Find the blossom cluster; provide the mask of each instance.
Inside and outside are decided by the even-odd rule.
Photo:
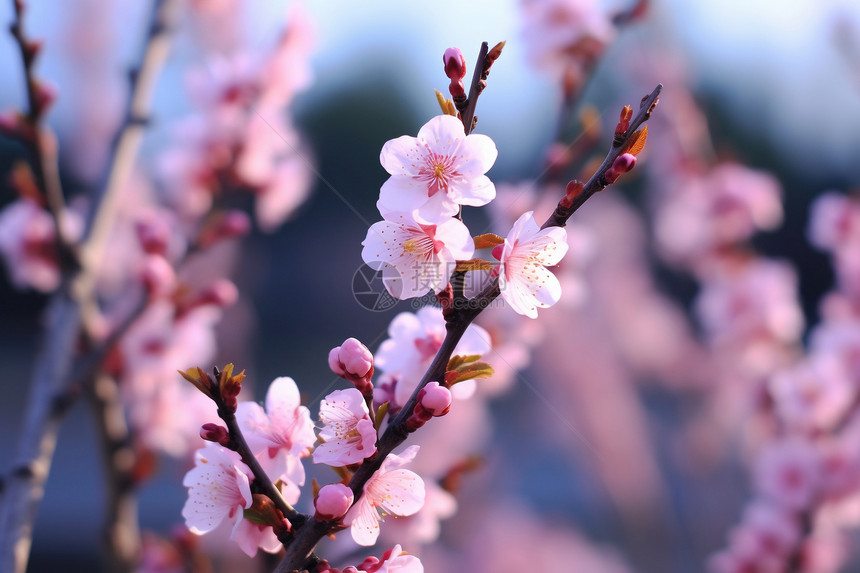
[[[496,198],[495,186],[485,174],[495,162],[498,151],[490,138],[480,134],[465,134],[462,122],[452,115],[441,115],[432,119],[420,129],[417,137],[405,136],[386,142],[379,158],[390,177],[382,186],[377,206],[384,220],[371,226],[363,243],[362,259],[372,268],[381,272],[384,285],[390,294],[399,299],[418,297],[430,291],[438,295],[448,286],[459,262],[469,261],[475,253],[475,243],[461,216],[462,206],[484,206]],[[505,239],[491,253],[500,262],[493,272],[498,274],[502,298],[517,312],[535,318],[537,309],[550,306],[560,300],[561,288],[557,278],[545,268],[559,263],[567,250],[566,231],[558,226],[540,230],[531,212],[519,219]]]

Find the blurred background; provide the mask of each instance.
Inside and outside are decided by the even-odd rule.
[[[447,91],[440,55],[450,46],[462,48],[470,72],[481,42],[508,41],[478,105],[477,131],[493,138],[500,156],[489,175],[498,186],[534,180],[544,169],[548,149],[557,136],[563,96],[558,74],[535,64],[522,6],[516,1],[356,2],[332,0],[304,6],[314,31],[311,84],[290,103],[289,112],[316,172],[311,193],[283,225],[271,232],[253,231],[231,263],[241,298],[220,323],[217,363],[233,362],[246,369],[260,399],[273,377],[293,376],[311,408],[339,382],[326,367],[328,350],[353,336],[375,351],[396,313],[415,310],[410,300],[383,311],[367,311],[353,296],[355,274],[362,268],[360,243],[378,215],[374,204],[387,175],[378,162],[384,141],[416,131],[439,110],[433,90]],[[543,539],[548,553],[583,560],[559,566],[584,571],[700,572],[738,518],[751,488],[741,453],[695,455],[705,441],[680,439],[703,408],[709,382],[684,373],[669,381],[644,375],[623,392],[608,382],[615,374],[588,365],[602,346],[589,347],[588,312],[543,310],[532,359],[509,369],[512,383],[488,392],[480,437],[464,440],[464,454],[480,454],[484,465],[463,477],[464,498],[487,497],[470,515],[466,501],[427,552],[428,571],[458,552],[457,537],[481,527],[501,548],[517,539]],[[617,28],[582,86],[577,109],[591,105],[601,119],[599,140],[588,154],[603,155],[622,104],[634,104],[658,82],[667,84],[657,115],[673,116],[672,90],[683,85],[706,120],[715,156],[771,173],[782,187],[783,224],[755,238],[755,249],[767,256],[788,260],[796,267],[801,303],[810,324],[818,319],[818,302],[833,284],[828,258],[809,245],[806,234],[809,205],[824,190],[856,190],[860,131],[860,5],[850,0],[772,2],[652,0],[644,16]],[[110,135],[121,117],[126,71],[138,54],[150,2],[136,0],[31,1],[27,18],[30,34],[45,41],[37,72],[59,91],[48,122],[58,133],[62,182],[68,194],[86,193],[102,168]],[[35,534],[30,570],[96,571],[102,479],[89,409],[78,403],[65,420]],[[171,137],[170,126],[197,105],[188,94],[189,70],[206,66],[212,55],[238,48],[252,55],[276,42],[287,21],[289,2],[239,3],[229,29],[194,24],[195,11],[218,10],[200,0],[183,7],[175,45],[155,93],[153,121],[138,163],[152,165]],[[12,457],[24,409],[46,295],[17,288],[0,277],[0,353],[4,374],[0,421],[2,459]],[[662,180],[641,170],[595,200],[595,220],[590,201],[574,218],[574,224],[605,226],[595,231],[599,254],[604,234],[650,243],[653,207]],[[141,490],[141,525],[163,534],[181,522],[186,461],[164,458],[159,471]],[[691,277],[662,261],[649,246],[642,251],[658,292],[687,314],[699,288]],[[19,108],[25,103],[21,64],[11,36],[0,41],[0,109]],[[625,454],[627,446],[600,438],[609,426],[641,429],[649,451]],[[504,236],[505,211],[468,209],[465,217],[475,235],[489,228]],[[13,141],[0,137],[0,180],[6,181],[23,149]],[[659,162],[658,121],[639,163]],[[625,13],[633,2],[597,3],[603,14]],[[566,394],[572,376],[593,380],[587,389]],[[0,3],[0,22],[12,22],[12,2]],[[571,142],[581,130],[574,120],[561,130]],[[0,196],[3,206],[16,197],[8,185]],[[585,350],[579,356],[564,342],[579,340]],[[96,99],[98,112],[80,112]],[[501,317],[486,328],[507,328]],[[624,212],[613,211],[615,200],[625,202]]]

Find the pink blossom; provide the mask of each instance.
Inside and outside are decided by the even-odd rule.
[[[299,458],[307,456],[316,439],[310,414],[307,408],[301,405],[298,387],[291,377],[279,377],[272,382],[267,392],[265,411],[260,405],[253,402],[243,402],[239,404],[236,415],[249,446],[270,478],[283,480],[285,484],[285,496],[290,503],[295,503],[299,496],[299,486],[304,484],[306,474]]]
[[[692,175],[678,180],[673,189],[664,200],[655,225],[658,243],[667,257],[672,260],[697,266],[702,262],[701,257],[712,254],[721,247],[740,243],[752,237],[756,231],[775,229],[782,222],[781,188],[778,181],[766,172],[756,171],[735,163],[725,163],[702,175]]]
[[[216,445],[211,444],[195,452],[195,466],[184,476],[183,485],[188,488],[188,499],[183,507],[182,514],[188,527],[193,533],[202,534],[209,532],[227,518],[234,524],[234,532],[243,519],[243,510],[252,506],[252,498],[250,488],[251,471],[241,460],[240,454]]]
[[[446,334],[445,322],[440,308],[424,307],[415,314],[409,313],[399,313],[390,323],[388,331],[390,338],[383,341],[375,355],[375,366],[385,373],[395,375],[397,382],[394,389],[396,406],[402,406],[407,402],[441,346]],[[454,350],[454,355],[484,355],[491,350],[491,338],[486,330],[476,325],[470,325]],[[454,398],[467,398],[475,387],[474,381],[460,382],[453,388]]]
[[[424,483],[420,476],[401,467],[413,460],[418,450],[418,446],[410,446],[399,456],[391,453],[383,462],[381,466],[365,484],[362,495],[346,515],[343,523],[350,526],[353,540],[360,545],[369,546],[375,543],[379,533],[380,509],[384,515],[407,516],[418,512],[423,505],[425,496]]]
[[[313,463],[322,463],[338,467],[360,462],[375,452],[377,435],[369,414],[363,395],[355,388],[333,391],[321,402],[319,418],[325,425],[318,435],[322,442],[313,452]]]
[[[31,288],[44,292],[50,292],[59,285],[60,277],[56,245],[57,235],[55,223],[49,213],[31,200],[19,199],[5,207],[0,213],[0,254],[4,258],[12,283],[19,288]],[[71,212],[67,210],[68,216],[65,222],[72,232],[71,240],[80,234],[81,220]]]
[[[800,438],[786,438],[768,445],[760,453],[755,471],[756,489],[774,503],[786,508],[799,511],[809,508],[819,493],[821,478],[821,458],[815,446],[808,441]]]
[[[533,318],[537,318],[537,308],[545,308],[557,303],[561,296],[561,287],[557,278],[545,266],[558,264],[568,250],[565,228],[555,227],[540,229],[534,219],[533,212],[529,211],[519,218],[506,238],[498,256],[501,264],[499,278],[499,285],[502,298],[518,313]]]
[[[793,428],[810,431],[830,429],[844,414],[851,405],[856,391],[842,363],[834,355],[814,355],[793,369],[776,374],[770,383],[770,391],[774,398],[777,410],[781,418]]]
[[[362,259],[372,268],[383,272],[383,284],[391,295],[401,300],[426,294],[428,290],[438,293],[446,287],[458,261],[471,258],[474,252],[474,243],[468,228],[460,221],[454,218],[443,219],[434,224],[420,218],[416,219],[406,213],[390,212],[385,215],[386,219],[371,226],[363,243]]]
[[[838,251],[844,247],[851,245],[855,246],[860,245],[860,201],[835,192],[827,192],[817,197],[812,204],[808,232],[809,241],[820,249],[832,252]]]
[[[707,282],[695,302],[695,309],[707,334],[718,344],[744,345],[758,338],[786,343],[797,342],[802,332],[804,320],[797,293],[797,278],[793,269],[785,263],[765,260],[754,260]]]
[[[243,519],[236,526],[232,533],[231,537],[239,546],[242,551],[249,557],[254,557],[259,548],[268,553],[277,553],[284,547],[274,533],[271,526],[264,526],[253,522],[249,520]]]
[[[731,531],[729,538],[729,547],[712,558],[710,562],[710,569],[716,573],[741,573],[749,570],[776,573],[784,571],[786,562],[802,539],[799,521],[791,511],[779,505],[763,500],[757,500],[748,506],[744,512],[742,523]]]
[[[579,70],[597,57],[614,37],[616,30],[595,0],[521,0],[524,39],[531,60],[535,65],[556,69],[578,69],[580,74],[585,70]]]
[[[420,405],[434,416],[440,416],[448,412],[452,402],[452,395],[449,389],[435,381],[430,381],[422,390],[420,396]]]
[[[181,314],[168,300],[161,299],[151,303],[145,312],[129,329],[119,344],[122,367],[120,388],[130,421],[134,427],[137,439],[149,448],[175,456],[187,455],[199,440],[198,433],[202,424],[211,421],[215,415],[215,406],[209,399],[182,379],[177,372],[195,363],[205,363],[211,360],[215,351],[214,325],[221,317],[221,309],[210,305],[200,305]]]
[[[369,573],[423,573],[424,569],[422,564],[416,556],[410,555],[403,551],[399,544],[383,553],[381,560],[374,557],[369,557],[355,568],[358,572]],[[343,573],[347,573],[346,569]]]
[[[354,338],[348,338],[341,346],[333,348],[330,352],[328,360],[331,370],[336,374],[342,376],[348,373],[349,374],[360,378],[366,376],[373,366],[373,355],[361,342]]]
[[[465,135],[462,122],[452,116],[442,115],[433,118],[419,130],[418,137],[405,136],[386,142],[379,157],[382,165],[391,176],[382,186],[377,206],[384,217],[393,212],[412,212],[417,209],[423,219],[434,222],[457,213],[459,205],[479,206],[487,204],[495,197],[495,186],[485,174],[493,164],[498,154],[495,145],[489,137],[479,134]]]
[[[328,484],[322,487],[315,502],[315,508],[318,519],[327,520],[332,520],[337,519],[345,515],[351,506],[354,500],[354,495],[351,489],[347,486],[338,482],[337,484]]]

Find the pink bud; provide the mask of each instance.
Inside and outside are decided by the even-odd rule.
[[[497,245],[491,250],[491,255],[498,260],[502,260],[501,259],[504,249],[504,243],[502,244]]]
[[[625,153],[616,158],[611,168],[605,172],[605,178],[608,183],[614,183],[621,175],[630,171],[635,167],[637,160],[635,156],[629,153]]]
[[[344,376],[346,373],[343,368],[339,360],[339,354],[341,347],[334,347],[329,353],[328,358],[328,362],[329,366],[333,373],[339,376]]]
[[[351,489],[343,484],[338,483],[336,484],[329,484],[322,487],[315,502],[316,514],[314,519],[325,521],[329,521],[341,518],[345,515],[351,506],[354,500],[354,495]]]
[[[43,81],[38,81],[36,85],[36,106],[37,112],[41,117],[54,102],[57,96],[57,91],[53,86]]]
[[[636,156],[629,153],[625,153],[616,158],[613,164],[612,169],[620,172],[621,173],[625,173],[631,171],[635,167],[637,160]]]
[[[162,255],[166,253],[170,236],[170,227],[166,220],[153,215],[143,220],[137,221],[135,225],[136,234],[142,248],[146,253]]]
[[[355,338],[348,338],[340,348],[339,355],[339,360],[347,372],[359,377],[364,377],[371,370],[373,363],[373,356],[367,347]]]
[[[200,435],[202,439],[209,441],[214,442],[226,447],[229,442],[229,435],[227,430],[225,427],[212,423],[206,423],[201,428]]]
[[[454,82],[461,80],[466,76],[466,65],[464,57],[460,49],[455,47],[447,49],[443,55],[444,68],[446,76]]]
[[[140,273],[140,277],[149,295],[154,298],[169,295],[175,289],[176,281],[176,276],[173,268],[165,258],[159,255],[149,255],[144,259]]]
[[[251,222],[250,218],[245,212],[234,210],[226,213],[221,224],[221,228],[225,236],[230,238],[243,236],[248,233],[251,227]]]
[[[434,381],[429,383],[422,389],[420,397],[420,405],[434,416],[442,416],[448,412],[452,403],[452,395],[450,390]]]
[[[238,290],[234,283],[225,279],[221,279],[214,282],[200,294],[199,304],[210,304],[224,308],[231,306],[238,300],[239,295]]]

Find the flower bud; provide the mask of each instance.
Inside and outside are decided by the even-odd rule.
[[[328,357],[329,366],[334,373],[354,383],[357,389],[364,395],[368,397],[372,396],[373,388],[371,381],[373,373],[373,356],[367,347],[355,338],[348,338],[342,345],[331,350]]]
[[[441,386],[437,381],[431,381],[421,391],[419,395],[419,403],[425,409],[434,417],[441,416],[448,412],[452,403],[452,393],[447,387]]]
[[[169,295],[174,289],[176,285],[176,276],[173,268],[163,256],[157,255],[149,255],[144,260],[139,275],[149,296],[153,298],[157,298]]]
[[[226,428],[217,424],[211,423],[206,423],[201,428],[200,435],[203,440],[214,442],[226,448],[229,443],[229,435]]]
[[[455,47],[451,47],[446,50],[443,55],[444,70],[447,77],[453,81],[462,80],[466,74],[466,63],[463,55],[460,49]]]
[[[630,171],[635,167],[637,160],[635,156],[629,153],[625,153],[616,158],[611,168],[605,172],[605,176],[607,183],[614,183],[621,175]]]
[[[344,516],[351,506],[354,500],[354,495],[351,489],[345,485],[340,483],[329,484],[322,487],[315,502],[315,519],[322,521],[330,521],[338,519]]]

